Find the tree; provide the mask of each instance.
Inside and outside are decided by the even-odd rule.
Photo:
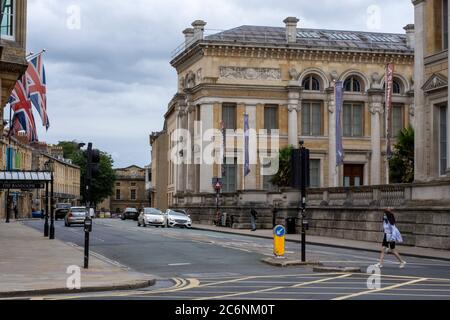
[[[93,202],[97,204],[113,194],[113,190],[116,177],[113,168],[114,161],[110,155],[105,152],[101,152],[100,157],[99,172],[92,178],[92,189],[91,193]],[[87,169],[87,159],[84,151],[79,149],[79,144],[73,140],[72,142],[62,141],[57,145],[62,147],[64,152],[64,157],[72,160],[74,164],[81,168],[81,184],[80,191],[84,202],[85,199],[84,191],[85,189],[85,180]]]
[[[397,138],[397,142],[394,147],[393,155],[389,162],[390,170],[390,179],[391,183],[412,183],[414,180],[414,129],[410,126],[402,130]]]
[[[279,157],[279,170],[277,174],[272,178],[272,184],[273,184],[279,187],[288,187],[291,185],[292,171],[291,158],[293,150],[293,146],[289,146],[280,150]]]

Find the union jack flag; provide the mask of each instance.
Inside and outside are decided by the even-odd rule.
[[[31,102],[34,107],[38,112],[42,120],[42,124],[48,131],[50,124],[47,113],[46,88],[46,77],[45,70],[42,58],[42,54],[40,54],[30,60],[26,74],[28,89],[28,95]]]
[[[32,111],[31,101],[28,98],[28,89],[26,80],[24,75],[19,81],[17,81],[14,89],[9,99],[10,106],[14,112],[14,116],[12,120],[12,130],[10,130],[10,134],[14,133],[15,134],[20,131],[26,131],[29,142],[34,142],[38,141],[35,123],[34,118]]]

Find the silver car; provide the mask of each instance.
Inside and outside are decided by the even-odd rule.
[[[65,218],[65,227],[69,227],[73,225],[83,225],[87,216],[88,216],[88,209],[85,207],[72,207],[67,214]]]
[[[178,227],[191,228],[192,226],[192,220],[186,213],[185,215],[185,211],[177,210],[173,210],[169,209],[166,213],[167,219],[167,226],[170,227]]]
[[[167,219],[165,214],[159,210],[154,208],[144,208],[142,212],[140,214],[138,218],[138,227],[143,226],[143,227],[152,226],[161,227],[165,228],[167,225]]]

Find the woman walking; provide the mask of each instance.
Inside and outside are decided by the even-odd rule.
[[[376,265],[382,269],[384,261],[385,253],[390,249],[391,251],[400,262],[399,268],[404,268],[407,262],[403,260],[400,255],[396,249],[396,243],[402,243],[403,241],[402,237],[400,232],[396,226],[396,222],[395,217],[391,208],[387,208],[384,213],[383,223],[384,235],[380,257],[380,262]]]

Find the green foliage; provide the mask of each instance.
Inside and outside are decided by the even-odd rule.
[[[99,173],[94,176],[92,182],[92,199],[95,204],[99,203],[113,194],[113,190],[116,177],[113,168],[114,161],[110,155],[105,152],[101,152],[100,156]],[[58,145],[62,147],[64,151],[64,157],[72,160],[74,164],[81,168],[81,193],[84,202],[85,179],[87,170],[87,160],[84,151],[78,149],[78,142],[60,142]]]
[[[389,162],[390,168],[390,183],[412,183],[414,180],[414,130],[410,125],[409,127],[401,131],[397,138],[397,142],[394,147],[393,155]]]
[[[277,174],[273,177],[272,182],[275,185],[279,187],[289,187],[291,184],[292,171],[291,158],[293,150],[293,146],[289,146],[280,150],[279,159],[279,170]]]

